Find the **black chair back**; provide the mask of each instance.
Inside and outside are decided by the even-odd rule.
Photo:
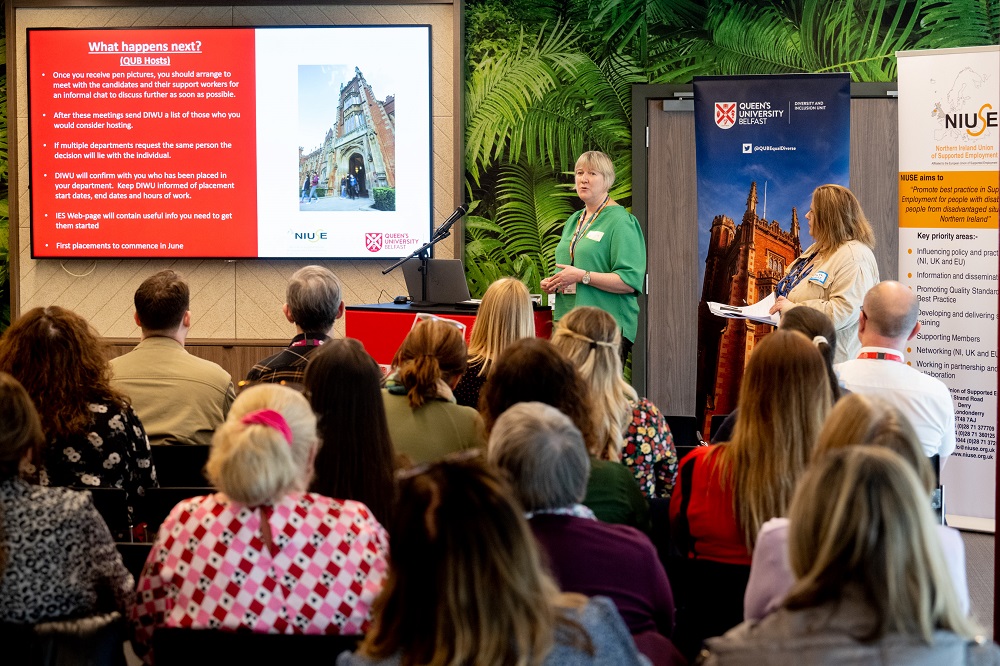
[[[672,433],[677,453],[679,459],[683,459],[685,455],[698,446],[707,445],[698,429],[698,422],[695,416],[687,416],[665,415],[665,419]]]
[[[715,441],[715,436],[724,421],[728,418],[729,414],[716,414],[711,417],[710,424],[710,440]]]
[[[117,488],[84,487],[76,486],[73,490],[90,491],[95,506],[107,525],[115,541],[127,542],[132,540],[131,528],[132,526],[128,511],[127,495],[124,489]]]
[[[153,649],[157,666],[215,666],[220,663],[245,664],[333,664],[341,652],[355,650],[362,636],[286,634],[266,634],[247,631],[228,631],[201,629],[188,629],[164,627],[156,629],[153,635]]]
[[[161,486],[184,487],[212,487],[202,472],[207,461],[210,449],[210,445],[157,445],[152,447],[152,457],[158,480]]]
[[[152,543],[116,543],[117,549],[122,558],[124,566],[130,572],[137,583],[144,565],[148,557],[152,547]]]
[[[3,663],[21,666],[126,666],[123,644],[126,638],[126,627],[120,613],[114,612],[109,614],[73,620],[45,622],[34,625],[21,625],[0,623],[0,642],[3,646]]]
[[[143,517],[147,524],[147,530],[150,535],[150,540],[155,537],[155,533],[173,508],[180,502],[193,497],[210,494],[214,492],[209,488],[199,487],[164,487],[146,489],[145,506]]]

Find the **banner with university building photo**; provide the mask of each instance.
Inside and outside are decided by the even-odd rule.
[[[694,77],[698,207],[699,266],[702,289],[698,315],[699,343],[696,414],[703,433],[709,436],[711,416],[729,414],[735,407],[744,368],[757,341],[774,329],[771,325],[741,319],[723,319],[709,312],[709,301],[738,307],[752,304],[770,295],[790,264],[812,243],[805,217],[815,187],[828,183],[848,185],[850,141],[850,77],[846,74],[807,74],[742,77]]]
[[[957,527],[993,532],[995,524],[995,490],[997,406],[998,222],[998,158],[1000,154],[1000,46],[897,52],[899,92],[899,279],[914,289],[920,302],[922,328],[908,349],[908,363],[925,373],[939,378],[950,388],[956,409],[956,448],[942,472],[948,523]]]

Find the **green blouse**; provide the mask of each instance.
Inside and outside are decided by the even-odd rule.
[[[607,206],[586,230],[576,246],[574,260],[571,261],[570,246],[582,210],[569,217],[555,251],[556,263],[575,266],[584,270],[599,273],[616,273],[634,292],[627,294],[613,294],[579,282],[576,286],[576,294],[556,294],[555,317],[556,321],[577,305],[595,306],[611,314],[617,322],[625,339],[635,342],[638,325],[638,293],[642,291],[646,270],[646,246],[638,221],[622,205]]]

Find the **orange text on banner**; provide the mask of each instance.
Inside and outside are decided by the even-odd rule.
[[[940,172],[899,172],[899,227],[922,228],[998,228],[998,196],[1000,189],[997,171],[944,171]]]

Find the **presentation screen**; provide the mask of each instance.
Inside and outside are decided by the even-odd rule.
[[[28,29],[28,67],[31,255],[36,258],[388,258],[405,256],[429,239],[432,222],[430,25],[311,28],[86,29]]]

